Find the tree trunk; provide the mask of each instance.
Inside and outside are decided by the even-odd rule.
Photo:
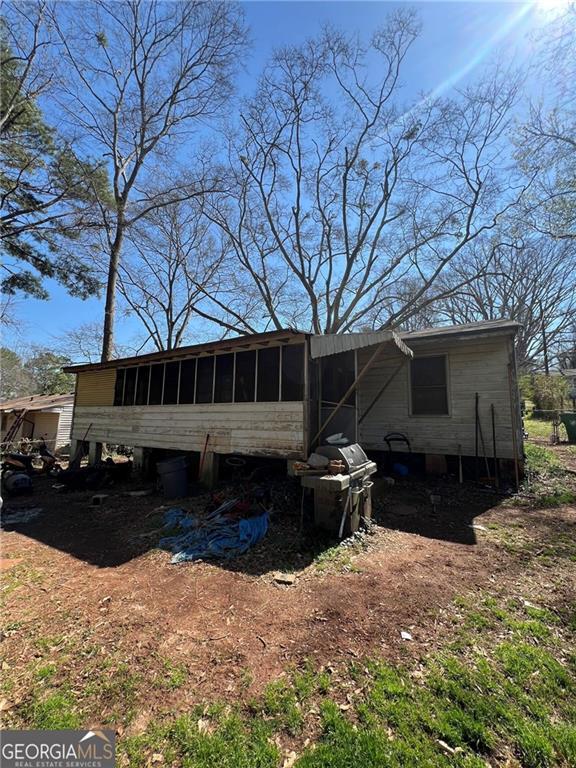
[[[123,238],[123,228],[120,223],[117,228],[116,236],[111,248],[106,294],[101,362],[105,362],[113,359],[114,339],[114,328],[116,301],[116,290],[120,257]]]

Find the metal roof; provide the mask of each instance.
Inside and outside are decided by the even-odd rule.
[[[150,353],[130,357],[114,359],[106,362],[90,364],[82,364],[63,367],[64,372],[77,373],[83,371],[105,369],[128,365],[133,365],[160,360],[164,361],[192,356],[205,352],[226,351],[244,347],[254,344],[268,345],[271,341],[283,342],[295,337],[307,338],[310,334],[292,329],[285,329],[212,341],[194,345],[184,346],[169,350]]]
[[[520,323],[510,320],[490,320],[450,326],[441,326],[409,332],[400,332],[401,338],[409,343],[412,340],[442,337],[455,337],[460,335],[465,336],[479,335],[495,333],[507,333],[514,336],[521,327]]]
[[[14,399],[6,401],[0,403],[0,411],[25,410],[34,411],[48,410],[74,404],[74,393],[70,394],[42,395],[33,395]]]
[[[313,359],[380,344],[387,341],[394,343],[405,355],[412,356],[412,352],[393,330],[385,330],[373,332],[338,334],[312,335],[310,339],[310,354]]]
[[[507,333],[514,335],[521,326],[518,322],[507,320],[494,320],[451,326],[443,326],[411,332],[402,332],[387,330],[359,333],[333,334],[313,334],[291,328],[218,340],[135,356],[115,359],[106,362],[68,366],[63,368],[64,372],[78,373],[84,371],[95,371],[158,361],[176,360],[205,353],[230,351],[254,344],[265,346],[272,342],[282,343],[294,338],[311,339],[311,354],[313,358],[373,345],[389,339],[395,343],[404,354],[411,355],[411,351],[404,341],[408,344],[413,340],[422,340],[446,337],[470,336],[495,333]]]

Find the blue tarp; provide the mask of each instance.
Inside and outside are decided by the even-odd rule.
[[[204,515],[192,515],[179,508],[171,508],[165,512],[165,527],[180,527],[184,532],[175,536],[167,537],[160,540],[159,545],[163,548],[168,549],[174,553],[171,562],[175,564],[192,560],[214,558],[231,558],[243,554],[265,535],[268,528],[269,518],[267,510],[257,516],[235,520],[224,514],[236,505],[237,498],[225,503],[211,513]]]

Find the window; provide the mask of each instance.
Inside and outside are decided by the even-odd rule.
[[[279,400],[279,371],[280,351],[279,347],[271,347],[273,348],[262,349],[258,351],[257,399],[258,402],[274,402]]]
[[[165,404],[176,404],[178,397],[180,362],[178,361],[174,361],[172,362],[166,363],[165,368],[163,402]]]
[[[235,402],[254,402],[255,396],[255,385],[256,355],[256,351],[246,351],[236,353],[235,400]]]
[[[303,399],[304,383],[304,345],[287,345],[282,348],[282,382],[281,397],[282,401],[299,401]]]
[[[114,395],[114,406],[121,406],[123,403],[123,397],[125,369],[116,369],[116,377]]]
[[[211,403],[213,394],[214,361],[214,357],[199,357],[197,363],[196,392],[196,403]]]
[[[448,404],[446,358],[443,354],[442,356],[416,358],[411,361],[411,389],[412,415],[445,415],[449,414]]]
[[[137,367],[134,367],[125,369],[125,379],[124,388],[123,405],[133,405],[134,403],[136,383],[137,371]]]
[[[232,402],[233,396],[234,362],[234,353],[230,354],[218,355],[216,357],[215,385],[214,392],[214,402]]]
[[[164,377],[164,364],[156,364],[151,366],[150,373],[149,405],[158,405],[162,403],[162,397]]]
[[[196,376],[196,359],[190,359],[181,361],[179,393],[179,404],[190,404],[194,403],[195,384]]]
[[[138,374],[135,404],[138,405],[146,405],[148,402],[148,393],[150,373],[150,366],[142,366],[138,368]]]

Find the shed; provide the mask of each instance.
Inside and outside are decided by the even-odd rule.
[[[289,329],[210,342],[101,363],[72,366],[64,369],[77,375],[76,397],[72,435],[74,440],[128,445],[138,449],[155,448],[208,453],[208,468],[215,456],[226,454],[305,460],[312,448],[332,433],[341,432],[370,451],[387,450],[386,434],[398,431],[407,437],[413,454],[473,457],[478,450],[478,420],[476,416],[476,394],[484,454],[492,449],[492,416],[494,412],[494,437],[499,459],[522,461],[522,434],[513,339],[520,325],[511,321],[492,321],[403,333],[384,331],[335,335],[317,335]]]
[[[56,450],[70,443],[74,400],[74,393],[50,395],[33,395],[10,400],[0,403],[1,424],[1,443],[14,443],[24,438],[32,440],[43,439],[50,450]]]

